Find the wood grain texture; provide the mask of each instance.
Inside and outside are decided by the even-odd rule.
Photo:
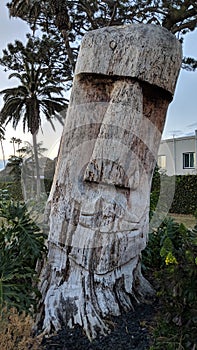
[[[76,74],[85,73],[90,73],[103,74],[109,76],[120,76],[137,78],[162,88],[173,94],[182,58],[181,49],[181,45],[177,40],[174,35],[164,28],[155,25],[137,24],[130,25],[120,26],[117,33],[117,27],[111,27],[99,29],[86,34],[83,40],[76,67]]]
[[[153,292],[148,282],[143,278],[140,268],[140,255],[148,240],[149,204],[151,180],[167,110],[180,68],[181,59],[179,42],[167,31],[156,26],[132,25],[127,27],[105,28],[87,34],[82,42],[67,115],[64,128],[57,167],[45,214],[49,220],[49,234],[48,239],[49,253],[40,274],[40,289],[42,296],[42,307],[37,321],[42,321],[42,328],[47,334],[66,325],[71,327],[77,324],[81,325],[89,338],[95,338],[99,332],[106,334],[108,329],[103,319],[110,315],[119,315],[122,310],[129,310],[132,306],[132,300],[144,300],[145,296]]]

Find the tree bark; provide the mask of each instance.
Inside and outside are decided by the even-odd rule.
[[[42,299],[38,322],[46,334],[65,325],[72,327],[76,324],[81,325],[90,339],[95,338],[99,332],[105,334],[109,331],[104,319],[110,315],[117,315],[132,308],[132,300],[142,301],[154,292],[141,273],[140,254],[147,244],[149,225],[149,204],[151,181],[168,105],[172,98],[181,63],[181,46],[174,36],[164,29],[151,25],[133,25],[104,28],[90,32],[84,36],[77,63],[71,98],[63,133],[58,162],[52,188],[47,205],[46,216],[49,220],[48,257],[44,263],[40,275],[40,288]]]
[[[37,146],[37,132],[36,132],[32,135],[33,143],[33,149],[35,162],[36,178],[36,195],[37,199],[39,199],[41,194],[41,186],[40,171],[39,162]]]
[[[1,146],[2,155],[4,167],[5,170],[6,165],[5,158],[5,154],[3,145],[2,138],[0,138],[0,142]]]

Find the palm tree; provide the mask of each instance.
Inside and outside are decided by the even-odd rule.
[[[34,162],[34,152],[33,147],[31,143],[27,141],[25,141],[23,147],[22,147],[16,151],[22,156],[22,157],[30,160]],[[47,148],[43,147],[43,142],[41,141],[37,143],[37,148],[38,156],[40,157],[44,157],[43,153],[47,151]]]
[[[15,145],[17,139],[14,137],[12,137],[10,141],[10,143],[12,143],[13,147],[13,151],[14,157],[16,152]]]
[[[22,159],[21,170],[21,175],[22,187],[23,195],[25,202],[29,199],[32,198],[32,194],[34,193],[35,189],[35,166],[34,151],[33,147],[31,143],[27,141],[25,141],[23,147],[17,150],[17,153],[20,155],[17,157]],[[37,145],[37,151],[39,158],[40,159],[44,157],[42,153],[48,150],[42,146],[42,142],[38,142]],[[41,164],[41,169],[42,167],[42,162]]]
[[[9,78],[17,78],[20,82],[19,86],[12,88],[5,89],[0,92],[3,96],[4,104],[0,114],[0,123],[6,125],[11,121],[14,129],[16,129],[21,118],[23,123],[23,131],[27,130],[31,132],[33,139],[33,144],[37,184],[37,196],[39,196],[41,188],[40,181],[39,162],[38,157],[36,136],[41,124],[41,112],[43,112],[49,122],[53,125],[51,118],[61,111],[66,106],[65,102],[65,98],[63,98],[62,93],[63,88],[55,85],[55,82],[47,80],[42,68],[42,64],[38,65],[25,61],[24,62],[24,72],[20,73],[15,72],[10,75]],[[55,95],[59,95],[62,97],[55,97]]]
[[[19,150],[19,147],[22,142],[23,141],[19,138],[17,138],[15,142],[18,146],[17,145],[17,150]]]

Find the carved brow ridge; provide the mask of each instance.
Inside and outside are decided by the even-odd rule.
[[[103,82],[110,83],[118,82],[116,81],[138,82],[142,88],[143,92],[147,95],[152,95],[156,98],[160,98],[161,97],[164,99],[166,99],[171,102],[173,98],[173,94],[163,88],[153,84],[146,82],[135,77],[122,76],[114,75],[108,75],[96,73],[80,73],[75,76],[79,79],[79,83],[80,81],[84,81],[86,80],[91,81],[94,83],[98,82],[102,83]]]

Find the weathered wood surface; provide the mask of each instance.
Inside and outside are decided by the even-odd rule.
[[[172,93],[174,92],[176,81],[178,75],[180,62],[180,44],[178,44],[176,38],[167,29],[152,25],[134,25],[120,26],[117,33],[117,27],[112,27],[104,28],[90,32],[84,37],[78,59],[75,74],[90,73],[103,74],[109,76],[116,76],[136,78],[162,88]]]
[[[172,97],[181,63],[181,47],[175,37],[160,27],[144,25],[131,25],[122,27],[103,28],[85,35],[79,54],[69,107],[63,133],[57,167],[47,207],[47,214],[49,218],[48,257],[44,264],[40,276],[40,290],[42,294],[42,307],[39,317],[45,332],[49,332],[53,329],[57,330],[66,324],[71,327],[79,323],[90,338],[108,330],[102,319],[109,315],[119,315],[122,309],[127,310],[131,308],[133,299],[143,299],[147,293],[152,293],[151,288],[140,273],[140,254],[147,244],[149,213],[149,203],[151,180],[166,114],[167,108]]]

